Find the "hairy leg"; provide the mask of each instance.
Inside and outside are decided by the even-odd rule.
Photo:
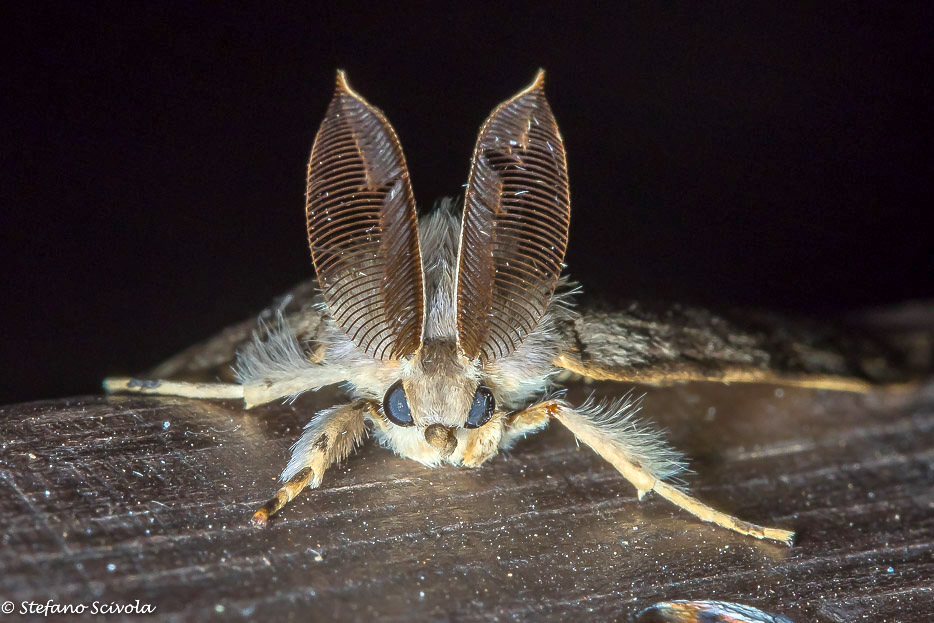
[[[555,400],[534,405],[520,412],[510,415],[506,420],[505,427],[499,449],[507,450],[513,446],[517,441],[526,436],[537,432],[546,427],[557,409]]]
[[[125,377],[116,377],[104,379],[103,386],[107,393],[140,393],[152,395],[175,396],[199,399],[243,399],[245,408],[249,409],[275,400],[314,390],[346,380],[344,375],[341,371],[322,365],[314,365],[295,371],[295,375],[267,382],[249,382],[245,384],[225,383],[194,383],[166,380],[147,380]]]
[[[104,380],[103,387],[107,393],[138,393],[156,395],[175,396],[200,399],[242,399],[244,395],[244,387],[238,384],[216,383],[193,383],[163,380],[146,380],[124,377],[112,377]]]
[[[269,325],[261,319],[251,339],[239,344],[231,362],[239,383],[191,383],[168,380],[142,380],[130,378],[108,378],[102,383],[107,393],[130,392],[207,399],[243,399],[246,408],[252,407],[345,381],[347,373],[336,366],[328,365],[324,359],[326,350],[321,343],[309,342],[307,336],[299,338],[284,316],[280,312],[275,322]],[[185,373],[184,363],[199,354],[206,357],[204,350],[212,344],[228,355],[232,346],[229,338],[219,338],[206,345],[195,347],[193,352],[182,353],[178,360],[159,367],[160,369]],[[309,311],[303,318],[310,320],[316,329],[321,319]],[[216,357],[208,359],[215,365],[222,365]],[[292,322],[302,322],[294,317]]]
[[[243,395],[245,408],[250,408],[283,398],[296,395],[308,391],[314,391],[326,386],[336,384],[346,380],[346,375],[340,370],[324,365],[314,365],[313,367],[297,370],[293,376],[265,382],[248,382],[243,385]]]
[[[279,479],[283,484],[274,497],[256,511],[251,520],[255,525],[262,525],[306,487],[317,488],[320,484],[324,473],[329,466],[342,460],[361,442],[366,433],[364,417],[373,409],[372,401],[360,400],[350,404],[333,407],[320,412],[308,423],[300,439],[292,448],[292,457]]]
[[[467,467],[478,467],[494,456],[499,452],[504,429],[504,413],[496,412],[488,423],[476,429],[470,430],[463,452],[463,465]]]
[[[677,506],[704,520],[745,535],[791,544],[795,535],[792,531],[755,525],[714,509],[664,481],[684,468],[679,456],[665,444],[658,433],[638,429],[633,416],[639,407],[639,401],[626,397],[615,402],[603,404],[588,403],[575,410],[561,400],[549,401],[535,405],[519,415],[533,420],[547,415],[558,420],[580,440],[609,462],[636,487],[640,500],[647,492],[654,491]]]

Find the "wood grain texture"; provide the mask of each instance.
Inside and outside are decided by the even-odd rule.
[[[930,621],[934,604],[934,386],[912,394],[848,394],[763,386],[688,385],[649,390],[644,416],[669,429],[672,442],[692,458],[691,488],[701,498],[748,520],[796,529],[800,535],[795,548],[755,541],[697,521],[650,494],[643,502],[612,468],[557,427],[521,442],[512,452],[476,470],[448,468],[429,469],[368,444],[342,467],[328,471],[321,489],[304,493],[264,530],[248,526],[249,515],[276,489],[275,479],[302,427],[316,409],[333,403],[334,394],[304,395],[292,405],[263,407],[247,412],[235,404],[146,397],[89,397],[0,408],[0,601],[106,602],[139,600],[157,607],[155,620],[390,620],[629,620],[640,610],[660,600],[712,599],[746,603],[802,621]],[[617,395],[621,386],[601,383],[593,386],[600,394]],[[568,398],[579,401],[593,388],[574,385]]]

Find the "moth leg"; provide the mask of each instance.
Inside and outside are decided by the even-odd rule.
[[[274,325],[261,324],[261,329],[255,333],[251,341],[241,346],[237,351],[235,369],[238,380],[243,384],[244,405],[248,408],[341,382],[346,380],[346,373],[339,368],[326,363],[326,349],[324,344],[301,340],[281,313]]]
[[[243,385],[230,383],[199,383],[162,380],[148,380],[125,377],[112,377],[104,380],[103,387],[107,393],[139,393],[151,395],[174,396],[198,399],[243,399],[245,408],[249,409],[279,399],[322,388],[345,380],[345,375],[338,370],[334,370],[322,365],[315,365],[314,368],[308,368],[297,371],[293,376],[275,381],[249,382]]]
[[[716,510],[681,490],[663,481],[656,481],[651,489],[677,506],[689,512],[704,521],[710,522],[738,533],[755,537],[755,538],[773,540],[790,546],[794,543],[795,532],[783,529],[760,526]]]
[[[578,409],[573,409],[561,401],[551,401],[530,407],[531,411],[544,412],[557,419],[578,438],[610,463],[637,488],[640,500],[647,492],[654,491],[677,506],[701,519],[745,535],[792,544],[795,532],[755,525],[714,509],[664,480],[684,469],[679,456],[665,444],[658,434],[637,428],[633,415],[639,406],[638,401],[629,400],[628,396],[617,402],[597,405],[589,402]]]
[[[533,434],[547,427],[555,409],[556,402],[550,401],[535,405],[520,412],[512,414],[507,418],[500,446],[500,450],[508,450],[518,441],[528,435]]]
[[[469,431],[463,451],[462,464],[467,467],[478,467],[494,456],[499,452],[504,431],[504,424],[505,414],[496,411],[489,422],[478,428]]]
[[[298,395],[306,391],[314,391],[326,386],[346,381],[346,374],[339,370],[326,365],[308,363],[307,367],[296,370],[289,377],[255,381],[251,380],[244,383],[242,392],[245,408],[250,408],[271,402],[277,399]]]
[[[743,383],[758,383],[858,393],[867,393],[880,386],[859,378],[821,374],[793,374],[764,369],[739,367],[722,369],[714,372],[691,368],[687,365],[659,370],[628,370],[624,368],[615,368],[583,360],[578,355],[565,353],[558,356],[553,363],[558,367],[591,380],[602,381],[613,381],[656,386],[666,386],[686,382]]]
[[[244,395],[244,387],[238,384],[218,383],[195,383],[161,380],[144,380],[126,377],[111,377],[103,380],[103,388],[108,393],[138,393],[154,395],[175,396],[200,399],[242,399]]]
[[[320,485],[324,472],[329,466],[342,460],[361,442],[366,433],[364,417],[373,408],[371,400],[360,400],[350,404],[337,406],[321,411],[307,424],[301,437],[292,447],[290,461],[280,477],[281,487],[273,497],[254,513],[251,520],[253,524],[261,526],[306,487],[316,488]]]

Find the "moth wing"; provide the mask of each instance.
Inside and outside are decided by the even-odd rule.
[[[420,346],[423,320],[423,281],[413,193],[402,149],[395,132],[383,114],[350,88],[343,72],[339,72],[334,96],[315,139],[308,167],[306,202],[307,229],[310,249],[323,296],[336,323],[359,348],[378,359],[395,359],[412,353]]]
[[[296,286],[273,302],[257,317],[229,326],[215,335],[176,354],[145,373],[143,378],[168,379],[201,382],[237,382],[234,370],[237,352],[252,342],[254,335],[262,335],[281,321],[286,323],[312,359],[321,346],[316,339],[318,332],[327,316],[316,280],[309,280]]]
[[[596,380],[610,380],[652,385],[664,385],[689,381],[770,383],[850,391],[868,391],[873,385],[908,382],[917,374],[902,351],[864,331],[847,332],[839,327],[827,327],[770,314],[738,313],[717,314],[703,309],[680,306],[661,307],[632,304],[623,311],[580,310],[580,315],[566,325],[566,349],[555,361],[557,366]]]
[[[457,328],[460,347],[471,358],[481,356],[488,361],[501,358],[514,351],[538,325],[548,306],[559,279],[567,243],[570,208],[567,168],[563,141],[544,93],[544,74],[540,71],[531,85],[496,108],[481,127],[474,153],[467,187],[458,261],[457,288]]]

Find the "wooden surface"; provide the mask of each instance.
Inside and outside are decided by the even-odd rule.
[[[140,601],[155,606],[157,619],[198,621],[213,617],[264,620],[542,620],[632,620],[637,612],[662,599],[718,599],[753,605],[800,621],[931,621],[934,605],[934,388],[907,395],[858,395],[761,386],[691,386],[650,390],[643,415],[670,430],[670,439],[693,460],[689,481],[696,495],[746,519],[800,531],[794,548],[756,541],[699,522],[653,495],[638,503],[633,487],[556,424],[478,470],[424,467],[369,444],[326,477],[321,489],[303,494],[264,530],[248,526],[250,513],[273,493],[290,445],[316,408],[330,404],[334,396],[306,394],[292,405],[263,407],[246,413],[238,405],[167,398],[89,397],[0,408],[0,600],[72,603]],[[580,401],[591,388],[575,386],[569,397]],[[599,394],[619,393],[617,385],[596,384]]]

